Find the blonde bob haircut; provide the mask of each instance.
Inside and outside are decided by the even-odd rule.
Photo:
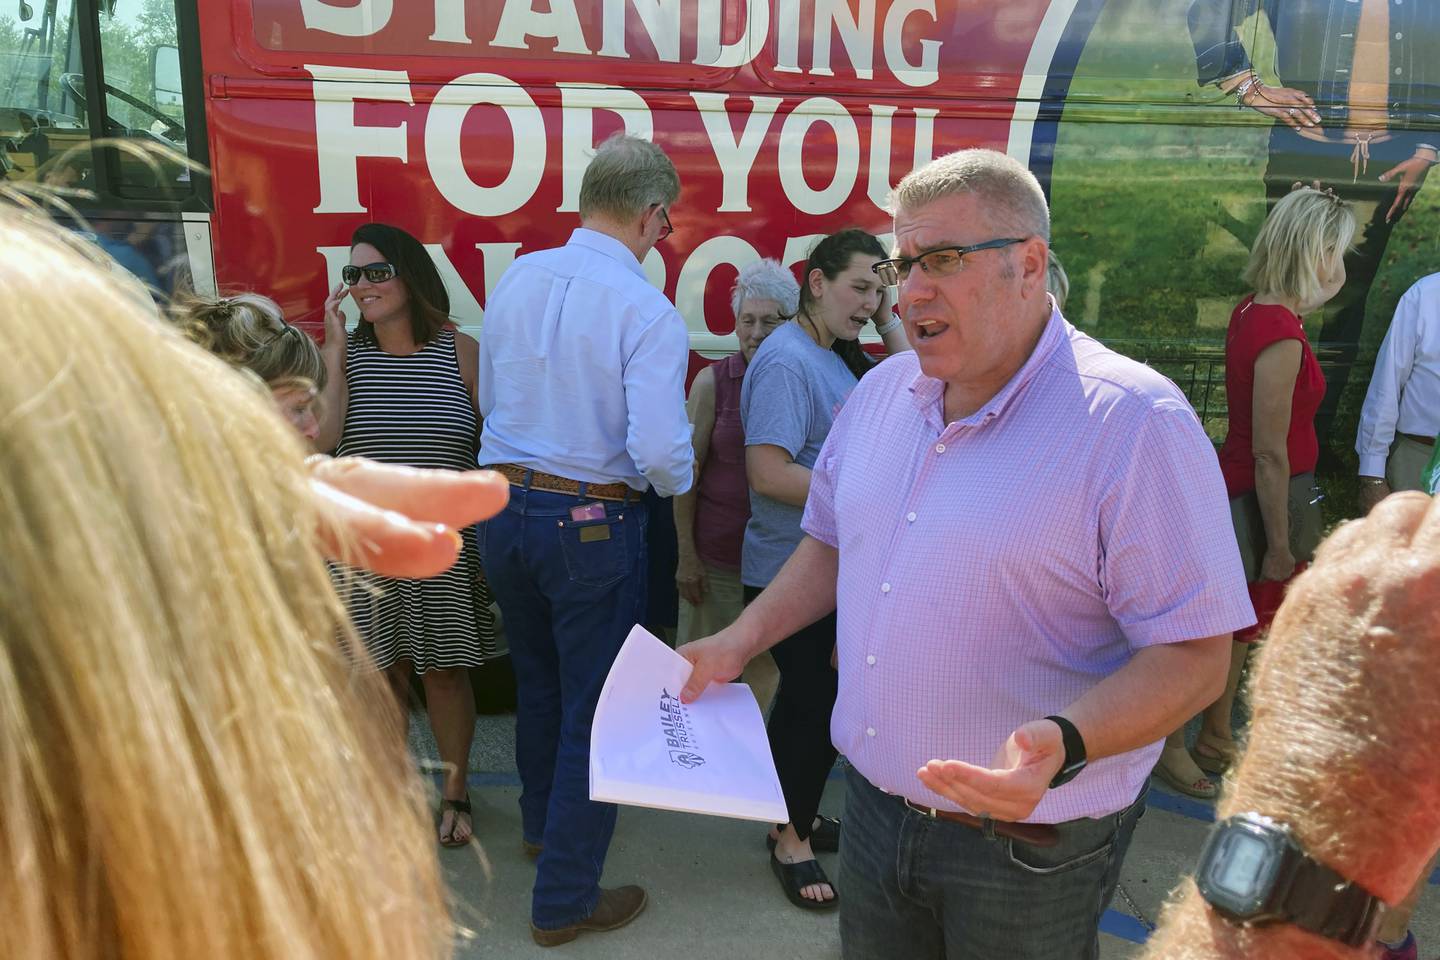
[[[1311,304],[1321,296],[1322,278],[1334,275],[1354,238],[1356,223],[1351,205],[1331,193],[1306,186],[1297,188],[1283,198],[1274,206],[1255,239],[1243,277],[1244,281],[1255,293],[1304,305]]]
[[[146,293],[94,248],[27,211],[0,204],[0,247],[26,253],[0,260],[0,336],[7,345],[0,366],[0,773],[0,957],[78,960],[384,960],[448,957],[454,945],[422,787],[405,753],[379,674],[353,665],[336,640],[353,637],[319,551],[300,439],[274,411],[266,393],[163,323]]]
[[[327,371],[317,344],[304,332],[286,321],[280,308],[272,299],[256,293],[243,293],[228,297],[217,298],[192,295],[177,302],[171,309],[176,321],[191,338],[233,365],[250,370],[273,389],[302,384],[322,391],[326,385]]]

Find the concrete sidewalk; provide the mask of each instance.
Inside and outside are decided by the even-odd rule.
[[[533,865],[521,852],[517,781],[513,761],[513,716],[481,717],[472,758],[471,791],[479,849],[439,850],[458,907],[457,918],[473,930],[473,937],[461,943],[456,956],[466,959],[583,956],[590,960],[650,960],[659,955],[683,952],[685,960],[802,960],[840,957],[836,914],[803,912],[786,901],[767,864],[763,824],[623,807],[605,869],[605,885],[640,883],[650,893],[649,907],[634,923],[619,932],[585,935],[569,945],[545,951],[531,943],[528,924]],[[1195,862],[1212,814],[1210,806],[1154,787],[1125,864],[1120,890],[1101,924],[1101,960],[1134,959],[1166,896]],[[1440,888],[1431,883],[1412,925],[1426,958],[1440,949]],[[423,761],[435,752],[422,716],[412,719],[412,748]],[[843,815],[844,783],[832,776],[822,807],[828,815]],[[821,855],[822,863],[844,894],[836,855]]]

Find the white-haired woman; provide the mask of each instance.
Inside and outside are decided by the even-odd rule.
[[[1239,753],[1232,729],[1232,707],[1250,644],[1267,629],[1288,581],[1306,565],[1319,541],[1322,527],[1314,476],[1319,450],[1314,418],[1326,391],[1325,379],[1303,328],[1303,316],[1319,309],[1337,294],[1346,279],[1344,259],[1357,227],[1350,205],[1328,191],[1299,186],[1276,204],[1256,237],[1243,278],[1255,292],[1244,298],[1232,313],[1226,340],[1226,386],[1229,409],[1228,432],[1219,454],[1246,576],[1259,623],[1235,635],[1229,679],[1221,697],[1208,709],[1191,758],[1180,732],[1169,739],[1156,771],[1174,787],[1195,796],[1214,796],[1217,787],[1200,772],[1223,773]]]
[[[687,406],[692,425],[697,479],[690,491],[673,499],[679,555],[676,576],[680,600],[678,638],[681,644],[712,634],[732,623],[744,607],[739,573],[744,530],[750,515],[749,490],[746,476],[744,433],[740,418],[740,396],[743,374],[763,339],[798,311],[799,285],[791,271],[772,258],[750,263],[740,270],[730,298],[740,350],[699,372],[692,383]],[[763,708],[772,696],[779,678],[769,654],[755,659],[745,675]]]

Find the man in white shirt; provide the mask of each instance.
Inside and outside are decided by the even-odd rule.
[[[601,145],[583,178],[579,203],[581,223],[565,246],[521,256],[506,272],[487,303],[480,349],[478,393],[484,423],[478,463],[501,471],[512,482],[509,507],[482,528],[480,543],[487,578],[504,615],[518,690],[516,746],[524,850],[538,861],[532,904],[532,936],[542,947],[568,942],[582,932],[616,929],[632,920],[646,905],[646,891],[635,885],[602,891],[598,884],[616,818],[616,807],[589,801],[588,776],[591,724],[599,693],[620,646],[646,610],[646,507],[639,497],[648,484],[664,497],[686,492],[693,481],[693,456],[685,405],[688,335],[677,309],[647,279],[640,262],[671,230],[668,209],[678,198],[680,182],[672,162],[650,141],[619,135]]]
[[[1440,272],[1420,279],[1402,296],[1377,357],[1369,388],[1362,408],[1356,446],[1359,455],[1360,505],[1367,511],[1393,491],[1421,489],[1421,473],[1433,453],[1433,446],[1440,429]]]

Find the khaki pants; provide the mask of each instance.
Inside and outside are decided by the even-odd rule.
[[[718,632],[735,621],[744,608],[743,591],[738,572],[723,571],[706,564],[707,589],[703,602],[697,606],[680,599],[678,617],[677,644],[684,644]],[[767,713],[779,681],[778,671],[770,654],[766,652],[753,659],[742,674],[741,680],[749,685],[755,695],[763,713]]]
[[[1422,444],[1403,436],[1397,436],[1391,448],[1386,465],[1386,479],[1391,491],[1414,490],[1422,490],[1421,481],[1422,474],[1434,451],[1432,446]]]

